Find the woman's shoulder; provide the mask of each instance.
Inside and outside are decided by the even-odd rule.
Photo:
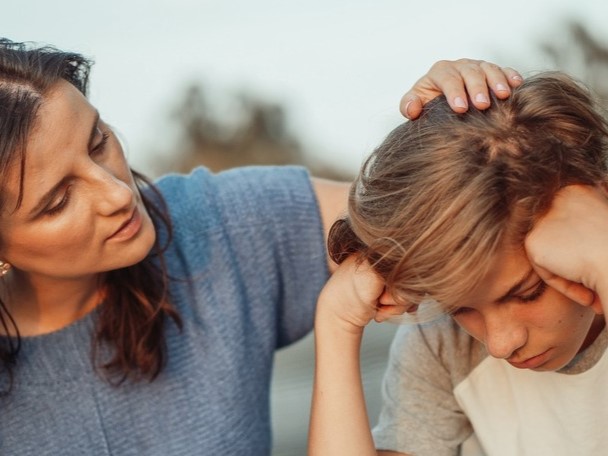
[[[215,173],[203,167],[197,167],[187,174],[169,174],[161,177],[154,183],[172,212],[199,210],[202,206],[213,210],[221,211],[227,208],[231,213],[240,212],[253,215],[264,214],[262,209],[279,205],[291,206],[299,199],[314,200],[314,194],[308,173],[305,168],[294,166],[246,166]]]
[[[246,187],[254,183],[256,188],[261,189],[284,185],[300,185],[302,180],[309,180],[309,173],[303,166],[282,166],[243,166],[215,172],[203,166],[194,167],[189,173],[168,173],[156,179],[154,184],[164,193],[170,193],[187,189],[199,190],[203,187],[215,187],[219,190],[227,190],[231,188]]]

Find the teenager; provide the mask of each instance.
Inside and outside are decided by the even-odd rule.
[[[310,438],[310,455],[529,455],[603,454],[608,443],[603,427],[608,420],[608,356],[604,314],[608,301],[608,254],[607,125],[588,90],[564,74],[550,73],[529,78],[505,101],[496,100],[488,110],[454,114],[443,99],[428,103],[420,119],[398,126],[370,156],[351,189],[348,216],[334,226],[330,239],[330,252],[341,265],[319,297],[315,328],[317,361]],[[373,319],[381,321],[399,313],[418,324],[401,327],[396,335],[383,388],[384,405],[372,438],[365,410],[358,363],[359,347],[365,325]]]

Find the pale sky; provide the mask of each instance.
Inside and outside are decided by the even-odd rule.
[[[175,104],[185,83],[198,80],[225,99],[229,94],[246,88],[287,106],[291,129],[311,150],[350,171],[356,170],[362,160],[401,119],[397,107],[401,95],[438,59],[481,58],[527,71],[548,68],[549,63],[538,51],[539,40],[562,40],[564,19],[574,15],[587,24],[597,37],[607,39],[608,4],[602,0],[512,0],[508,2],[435,0],[430,2],[403,0],[311,0],[304,1],[272,0],[107,0],[100,2],[68,0],[24,0],[5,3],[0,18],[0,35],[15,40],[39,41],[86,54],[96,61],[92,75],[91,98],[104,117],[125,135],[132,164],[146,171],[145,150],[168,147],[174,139],[167,112]]]

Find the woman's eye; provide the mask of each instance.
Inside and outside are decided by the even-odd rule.
[[[92,148],[91,153],[92,155],[100,153],[104,150],[110,136],[111,135],[107,132],[101,132],[101,138],[99,142]]]
[[[69,200],[70,196],[71,186],[69,186],[66,190],[62,197],[60,201],[56,204],[46,209],[45,212],[46,215],[53,215],[57,214],[63,210],[66,206]]]
[[[530,293],[521,295],[516,298],[522,302],[529,302],[534,301],[540,298],[545,291],[547,287],[546,283],[542,279]]]

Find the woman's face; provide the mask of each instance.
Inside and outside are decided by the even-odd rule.
[[[100,120],[97,112],[80,92],[67,82],[62,81],[56,84],[39,109],[37,119],[27,144],[22,199],[21,205],[15,210],[19,192],[19,163],[15,163],[8,175],[8,184],[2,195],[4,203],[0,218],[0,259],[9,263],[19,271],[31,276],[60,279],[73,279],[134,264],[146,256],[154,243],[155,233],[151,220],[145,209],[120,145],[110,128]]]
[[[577,353],[593,342],[603,327],[604,317],[596,314],[591,308],[582,306],[570,300],[545,284],[534,271],[523,251],[505,249],[496,256],[489,274],[483,279],[468,301],[470,305],[457,309],[453,315],[454,320],[470,335],[484,344],[491,356],[505,359],[515,367],[544,371],[558,370],[570,362]]]

